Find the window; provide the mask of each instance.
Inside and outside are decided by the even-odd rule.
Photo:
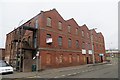
[[[51,34],[47,34],[46,38],[51,38]]]
[[[47,44],[51,44],[52,43],[52,39],[51,34],[47,34],[46,38],[46,42]]]
[[[84,31],[82,29],[82,37],[84,37]]]
[[[99,42],[101,40],[99,36]]]
[[[88,43],[88,49],[90,49],[90,43]]]
[[[82,47],[84,50],[85,46],[85,42],[82,43]]]
[[[92,42],[94,37],[92,33],[91,38],[91,40]]]
[[[79,48],[79,42],[80,41],[76,40],[76,48]]]
[[[78,28],[76,28],[76,35],[78,35]]]
[[[68,47],[70,48],[72,46],[72,42],[70,38],[68,40]]]
[[[62,30],[62,22],[59,21],[58,24],[58,29],[61,30]]]
[[[98,44],[96,42],[96,49],[98,49]]]
[[[17,41],[15,44],[15,49],[17,49],[18,43]]]
[[[71,26],[69,24],[68,29],[69,34],[71,31]]]
[[[60,35],[58,38],[58,45],[61,46],[62,46],[62,37]]]
[[[47,19],[47,26],[49,26],[50,28],[51,24],[51,18],[49,16]]]
[[[89,38],[89,33],[87,33],[87,38]]]

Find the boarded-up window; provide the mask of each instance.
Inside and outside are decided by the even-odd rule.
[[[63,55],[62,53],[59,57],[59,62],[62,63],[63,61]]]
[[[69,62],[72,63],[72,54],[70,54],[69,57]]]
[[[48,54],[46,56],[46,64],[51,64],[51,56],[52,55]]]
[[[86,61],[86,57],[84,55],[83,58],[84,64]]]
[[[56,58],[56,63],[59,63],[59,59],[56,55],[55,60]]]
[[[77,62],[80,62],[80,57],[81,56],[77,55]]]
[[[73,61],[76,62],[76,55],[71,56],[73,57]]]
[[[67,56],[64,55],[64,61],[67,61]]]

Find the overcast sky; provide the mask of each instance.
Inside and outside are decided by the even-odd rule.
[[[43,0],[45,1],[39,0],[38,1],[32,0],[1,0],[0,3],[0,49],[1,47],[3,48],[5,47],[6,35],[8,33],[14,29],[16,27],[17,27],[22,24],[26,21],[30,19],[39,13],[40,13],[41,9],[43,11],[49,10],[55,8],[65,20],[67,20],[73,17],[80,26],[84,24],[86,24],[87,25],[89,29],[96,28],[97,28],[96,32],[102,32],[104,36],[106,49],[117,48],[118,48],[118,1],[120,0],[70,0],[66,1],[62,0],[58,1],[59,0]],[[23,20],[23,21],[21,24],[20,22]]]

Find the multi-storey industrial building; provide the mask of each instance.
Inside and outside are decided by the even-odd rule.
[[[37,70],[43,69],[54,68],[63,67],[80,65],[85,64],[93,63],[93,58],[95,61],[96,62],[103,62],[105,59],[105,55],[104,57],[105,51],[104,38],[102,34],[103,33],[95,33],[97,32],[93,29],[91,30],[90,31],[86,25],[80,26],[79,26],[73,18],[68,20],[64,20],[61,16],[55,9],[48,11],[43,11],[34,17],[23,24],[6,35],[6,43],[5,56],[5,60],[7,61],[17,69],[15,70],[22,71],[31,71],[32,69],[33,64],[36,64],[37,66]]]

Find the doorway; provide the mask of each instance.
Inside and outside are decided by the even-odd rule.
[[[101,60],[102,63],[103,61],[103,56],[100,56]]]
[[[85,58],[87,59],[87,64],[89,64],[89,57]]]

